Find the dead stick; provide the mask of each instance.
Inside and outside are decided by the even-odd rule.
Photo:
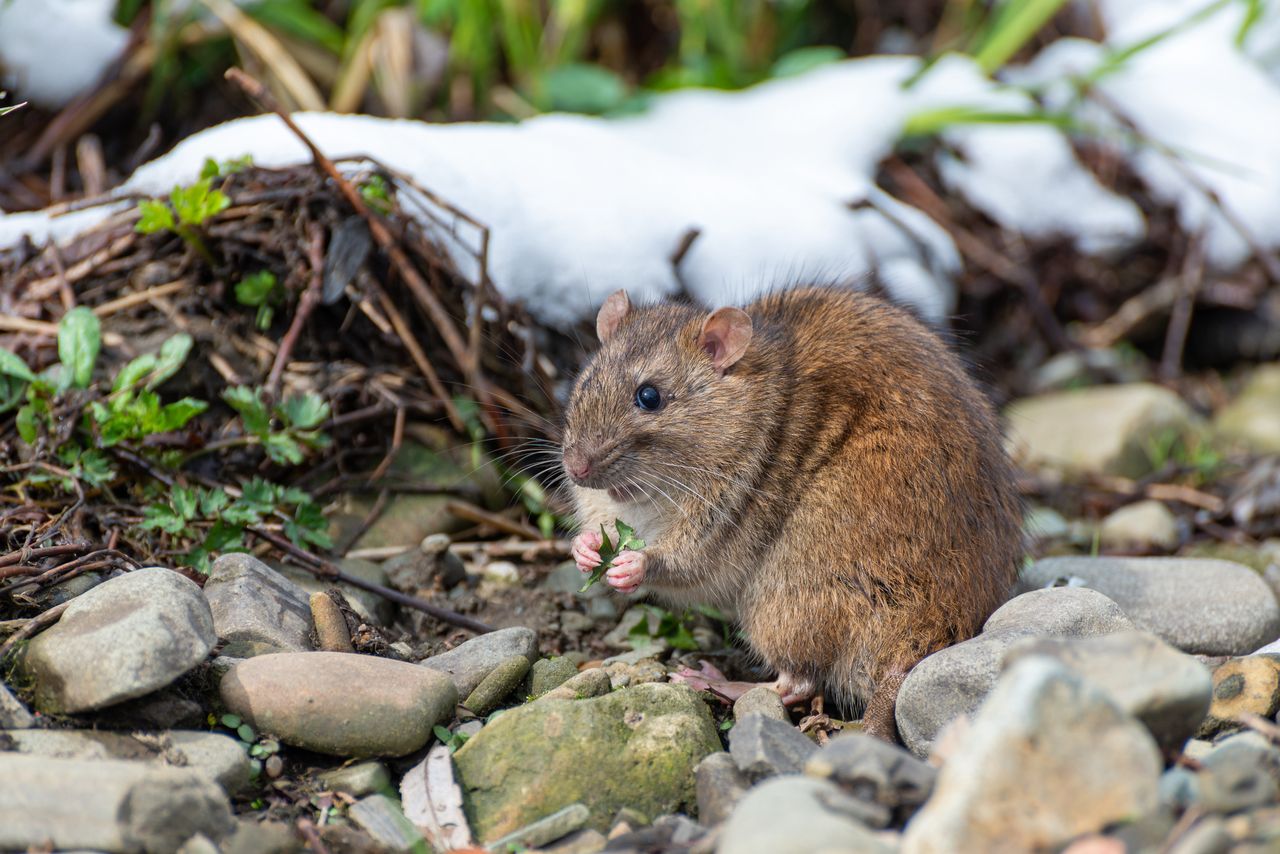
[[[446,503],[445,508],[448,513],[468,521],[485,524],[504,532],[527,539],[537,540],[541,538],[540,532],[528,525],[510,520],[497,514],[489,512],[471,503],[457,500],[451,500]]]
[[[295,546],[286,539],[266,530],[256,527],[246,529],[303,563],[304,567],[318,577],[347,584],[375,593],[387,599],[423,612],[444,622],[482,634],[492,632],[494,628],[477,620],[381,585],[349,575],[332,563]]]
[[[24,559],[28,560],[72,554],[77,554],[92,550],[93,546],[88,543],[77,543],[31,549],[24,554],[22,550],[16,550],[0,557],[0,567],[21,563]]]
[[[308,259],[312,269],[309,283],[301,297],[289,327],[281,341],[265,385],[267,395],[274,398],[278,391],[283,371],[290,357],[302,330],[314,309],[319,304],[323,277],[324,257],[323,231],[319,224],[312,222],[309,228]]]
[[[72,599],[51,608],[31,619],[6,640],[4,644],[0,646],[0,662],[3,662],[16,644],[32,636],[44,628],[57,622],[68,606],[76,600]]]
[[[451,396],[447,393],[425,352],[415,338],[409,325],[383,288],[371,280],[371,284],[378,302],[413,360],[427,381],[428,385],[444,406],[452,424],[460,432],[465,432],[465,423],[453,404]]]

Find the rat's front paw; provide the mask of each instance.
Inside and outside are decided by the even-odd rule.
[[[608,584],[621,593],[633,593],[644,580],[646,571],[646,558],[644,553],[640,551],[623,551],[614,560],[610,568],[606,571],[605,578]]]
[[[602,544],[602,538],[600,532],[588,530],[581,533],[573,540],[571,552],[577,566],[585,574],[600,565],[601,560],[599,549]]]

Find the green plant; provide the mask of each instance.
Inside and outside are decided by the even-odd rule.
[[[359,191],[361,196],[368,205],[377,212],[385,216],[391,212],[392,208],[391,190],[386,180],[380,174],[374,174],[359,185]]]
[[[599,551],[601,561],[600,565],[593,569],[590,575],[579,592],[584,592],[603,578],[606,572],[621,552],[629,550],[639,550],[645,548],[646,542],[636,537],[634,529],[620,520],[614,520],[618,538],[617,543],[613,542],[603,524],[600,529],[602,541]]]
[[[307,449],[322,449],[328,447],[331,439],[317,428],[330,416],[330,406],[320,395],[313,393],[291,396],[278,403],[268,403],[261,388],[238,386],[224,390],[222,397],[240,415],[245,431],[240,437],[224,441],[218,447],[237,445],[260,445],[272,461],[282,464],[297,464],[302,462]]]
[[[198,231],[205,222],[230,206],[230,199],[219,190],[212,187],[214,177],[205,175],[188,187],[175,186],[170,193],[168,200],[154,199],[140,201],[138,205],[139,219],[134,229],[140,234],[153,234],[167,231],[175,233],[212,265],[215,261]]]
[[[280,751],[280,744],[277,739],[266,737],[260,737],[256,731],[238,715],[228,713],[220,716],[208,715],[207,722],[212,727],[221,727],[231,732],[238,743],[250,758],[251,775],[256,778],[260,775],[265,761]]]
[[[678,615],[661,607],[650,605],[639,605],[645,611],[644,616],[629,630],[628,635],[639,647],[649,642],[660,639],[667,641],[671,647],[681,650],[693,650],[699,647],[688,626],[691,616],[687,610]]]
[[[8,106],[0,107],[0,118],[25,106],[27,102],[22,102],[20,103]],[[3,100],[8,94],[6,91],[0,90],[0,100]]]
[[[434,725],[433,732],[435,736],[441,743],[447,747],[449,752],[453,753],[467,742],[469,738],[468,734],[461,732],[451,732],[448,728],[441,725]]]
[[[284,300],[284,288],[279,284],[275,275],[269,271],[263,270],[249,275],[235,285],[235,293],[238,304],[257,308],[255,323],[260,330],[266,330],[270,326],[275,310]]]

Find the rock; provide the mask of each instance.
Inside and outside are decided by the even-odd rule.
[[[482,570],[482,579],[498,587],[510,587],[520,584],[520,576],[519,571],[515,564],[507,561],[494,561],[485,565]]]
[[[782,703],[780,695],[772,689],[766,686],[759,686],[749,690],[740,696],[733,704],[733,715],[736,720],[741,720],[751,713],[756,713],[790,724],[790,717]]]
[[[1089,637],[1132,629],[1133,625],[1116,604],[1096,591],[1082,588],[1063,587],[1027,592],[1012,599],[990,616],[981,635],[944,649],[923,659],[910,671],[900,691],[896,709],[896,720],[903,743],[918,756],[927,756],[946,724],[962,715],[972,715],[996,683],[1007,650],[1020,639],[1036,636]]]
[[[124,761],[59,759],[0,751],[0,850],[49,849],[93,849],[103,851],[175,852],[188,838],[201,833],[215,842],[231,834],[235,825],[224,791],[199,771]]]
[[[232,795],[249,785],[251,773],[250,764],[244,749],[231,737],[209,732],[172,730],[167,732],[130,734],[92,730],[17,730],[0,733],[0,740],[6,750],[30,756],[80,760],[124,760],[149,763],[156,766],[183,767],[201,774]]]
[[[536,698],[558,687],[579,673],[577,667],[570,659],[562,657],[555,657],[537,660],[532,666],[530,674],[530,695]]]
[[[433,534],[423,539],[418,546],[384,562],[383,568],[392,587],[407,593],[415,593],[420,590],[434,588],[449,590],[466,580],[466,570],[463,561],[449,549],[451,542],[447,534]]]
[[[1264,738],[1256,733],[1250,732],[1230,737],[1221,742],[1202,760],[1198,778],[1199,788],[1198,807],[1209,812],[1228,813],[1274,803],[1280,798],[1280,752]]]
[[[32,593],[32,598],[44,610],[71,600],[86,592],[104,581],[102,573],[90,572],[70,578],[44,589]]]
[[[557,810],[581,802],[591,811],[590,827],[603,831],[616,811],[626,805],[651,816],[676,811],[694,805],[693,768],[705,755],[719,750],[719,740],[708,709],[696,693],[680,684],[645,684],[582,701],[547,698],[509,710],[494,719],[453,755],[458,780],[462,787],[474,835],[483,840],[497,839]]]
[[[1208,816],[1196,822],[1167,849],[1168,854],[1227,854],[1234,848],[1234,840],[1227,830],[1225,821],[1216,816]]]
[[[420,832],[404,815],[397,801],[385,795],[376,794],[365,797],[351,806],[347,811],[351,821],[367,832],[382,850],[393,852],[410,852],[426,850],[426,841]]]
[[[374,522],[358,539],[348,545],[348,550],[378,549],[396,547],[411,548],[432,534],[452,534],[464,528],[467,523],[449,512],[448,507],[453,498],[447,495],[395,493]],[[347,496],[340,502],[338,518],[331,520],[331,532],[337,545],[342,546],[373,508],[373,499],[363,496],[353,497]]]
[[[1033,507],[1028,509],[1023,522],[1023,530],[1031,539],[1040,540],[1066,539],[1071,534],[1071,526],[1067,519],[1059,512],[1049,507]]]
[[[463,703],[466,708],[478,716],[485,716],[496,707],[521,684],[530,668],[529,658],[522,654],[518,654],[505,660],[492,670],[468,696]]]
[[[717,854],[814,854],[818,852],[847,852],[853,854],[889,854],[892,849],[860,822],[865,806],[828,781],[801,776],[785,776],[769,780],[755,787],[739,803],[723,827],[716,850]]]
[[[1238,716],[1247,712],[1269,718],[1275,716],[1280,709],[1280,655],[1253,655],[1227,661],[1214,670],[1212,677],[1212,702],[1197,734],[1200,738],[1211,738],[1218,733],[1241,726]]]
[[[1144,727],[1123,713],[1108,697],[1051,660],[1035,657],[1013,664],[977,713],[968,736],[940,770],[933,795],[907,826],[902,853],[1035,850],[1058,847],[1073,838],[1153,811],[1157,805],[1157,786],[1162,767],[1158,748]]]
[[[317,774],[316,778],[327,790],[344,792],[355,797],[390,791],[394,791],[389,773],[383,762],[367,761],[334,769]]]
[[[285,565],[280,567],[280,572],[304,591],[308,597],[313,593],[326,591],[331,588],[337,588],[353,609],[365,621],[382,626],[388,626],[394,621],[396,609],[394,604],[378,594],[347,583],[335,584],[329,580],[321,579],[301,568]],[[336,565],[344,572],[359,579],[384,586],[388,585],[386,574],[381,565],[370,561],[357,558],[344,558],[336,561]]]
[[[469,640],[451,650],[421,661],[420,666],[450,675],[457,687],[459,696],[468,696],[492,670],[504,661],[516,655],[524,655],[531,663],[538,657],[536,632],[532,629],[523,627],[501,629]]]
[[[241,553],[222,555],[213,562],[203,593],[209,603],[218,637],[227,642],[245,641],[269,645],[283,651],[300,651],[312,649],[311,638],[312,619],[307,594],[303,589],[253,556]]]
[[[730,754],[721,751],[712,753],[701,760],[695,768],[695,787],[698,819],[703,824],[709,826],[718,824],[727,818],[736,804],[750,788],[750,782],[737,766]]]
[[[1176,549],[1179,543],[1177,519],[1163,502],[1148,499],[1124,506],[1113,512],[1104,519],[1099,530],[1100,543],[1110,547],[1155,547],[1169,551]]]
[[[260,731],[274,735],[284,743],[331,755],[362,757],[405,755],[421,748],[432,736],[432,726],[452,718],[458,694],[452,680],[435,671],[406,663],[364,655],[324,652],[303,652],[260,656],[237,663],[220,682],[220,695],[224,704]]]
[[[755,712],[737,720],[729,735],[730,753],[739,769],[753,782],[775,775],[799,773],[807,760],[817,749],[815,743],[788,723]]]
[[[574,833],[557,842],[545,846],[540,849],[541,854],[597,854],[605,849],[608,839],[599,831],[592,829],[585,829]]]
[[[895,823],[902,822],[927,800],[935,783],[936,769],[899,747],[865,734],[849,732],[834,738],[810,756],[803,769],[808,776],[832,781],[857,798],[885,808],[885,820],[879,827],[889,823],[891,812],[896,818]]]
[[[157,730],[193,729],[206,726],[207,710],[198,702],[185,696],[176,689],[165,689],[112,707],[106,713],[109,726],[114,729]]]
[[[1208,669],[1196,659],[1178,651],[1155,636],[1144,632],[1122,632],[1098,637],[1029,639],[1016,642],[1005,655],[1005,667],[1029,656],[1046,656],[1054,659],[1072,673],[1105,692],[1121,709],[1145,724],[1160,747],[1169,755],[1175,755],[1197,730],[1209,708],[1212,681]]]
[[[1228,441],[1260,454],[1280,454],[1280,364],[1258,366],[1236,399],[1215,416],[1213,426],[1215,433]]]
[[[625,660],[636,652],[627,655],[606,659],[603,663],[604,670],[609,674],[612,688],[616,689],[630,685],[667,681],[668,675],[666,668],[659,662],[647,655],[634,662]]]
[[[1017,401],[1006,410],[1010,448],[1016,459],[1032,467],[1047,467],[1073,473],[1100,473],[1139,478],[1153,470],[1153,463],[1148,451],[1151,442],[1173,433],[1185,434],[1193,427],[1193,415],[1184,402],[1175,394],[1161,387],[1145,383],[1120,384],[1046,394]]]
[[[1059,558],[1042,559],[1024,571],[1019,582],[1020,589],[1042,588],[1061,578],[1080,578],[1084,585],[1113,599],[1139,629],[1152,632],[1185,652],[1209,655],[1243,655],[1280,636],[1280,607],[1267,584],[1254,571],[1238,564],[1217,560],[1170,558]]]
[[[317,592],[311,594],[309,601],[313,621],[315,625],[319,649],[326,651],[351,653],[355,651],[351,641],[350,631],[340,606],[327,592]]]
[[[0,682],[0,729],[25,729],[34,725],[34,719],[24,706],[8,689],[4,684]]]
[[[560,839],[583,828],[590,817],[590,811],[582,803],[576,803],[555,812],[495,841],[488,846],[490,850],[500,852],[524,850],[529,848],[540,849],[547,844]]]
[[[103,708],[165,687],[204,660],[217,641],[212,615],[199,587],[176,572],[161,567],[130,571],[99,585],[70,603],[57,624],[35,636],[24,649],[19,662],[24,674],[33,681],[35,706],[46,713],[75,713]]]
[[[252,818],[245,817],[237,819],[234,832],[220,843],[222,854],[295,854],[305,849],[293,829],[284,823],[276,821],[259,821]]]
[[[608,673],[602,668],[590,668],[579,673],[545,694],[539,699],[550,700],[578,700],[607,695],[612,689],[611,681]]]

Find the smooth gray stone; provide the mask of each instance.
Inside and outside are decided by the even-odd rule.
[[[886,825],[893,810],[902,821],[927,800],[934,786],[938,770],[896,745],[862,733],[850,732],[833,738],[810,757],[804,767],[804,774],[813,777],[831,780],[859,798],[884,807]]]
[[[360,797],[393,789],[387,768],[383,763],[375,761],[367,761],[326,771],[315,775],[322,785],[331,790],[345,792],[355,797]]]
[[[32,638],[19,659],[22,672],[33,681],[35,704],[41,711],[66,714],[95,710],[150,693],[175,681],[205,659],[217,641],[211,611],[198,586],[177,572],[162,568],[145,568],[126,573],[102,583],[70,603],[58,623]]]
[[[226,642],[253,642],[269,645],[283,651],[305,651],[313,648],[311,641],[312,623],[308,593],[292,581],[251,555],[235,553],[224,555],[214,561],[204,591],[214,617],[214,622],[219,638]]]
[[[201,834],[216,842],[231,834],[236,826],[224,790],[197,770],[126,761],[61,759],[0,752],[0,848],[23,850],[51,845],[56,849],[93,849],[101,851],[123,851],[172,852],[193,836]]]
[[[427,843],[420,831],[406,818],[397,800],[381,794],[375,794],[362,799],[348,808],[348,814],[353,823],[365,830],[381,847],[392,852],[402,852],[421,851]]]
[[[716,850],[717,854],[814,854],[818,852],[849,852],[859,854],[888,854],[893,850],[861,822],[868,805],[847,794],[832,782],[796,775],[775,777],[757,785],[738,804],[722,829]]]
[[[8,689],[4,684],[0,682],[0,729],[24,729],[33,726],[34,720],[30,713],[21,702]]]
[[[758,713],[789,724],[790,718],[782,702],[780,695],[771,688],[762,685],[751,689],[740,696],[733,704],[733,712],[735,720],[740,719],[751,713]]]
[[[524,655],[531,663],[538,658],[536,631],[525,627],[512,627],[478,636],[449,651],[430,657],[419,662],[420,666],[448,674],[454,681],[460,697],[467,697],[492,670],[504,661],[515,655]]]
[[[736,804],[750,788],[750,781],[739,770],[732,756],[726,752],[717,752],[709,755],[699,762],[695,769],[695,786],[699,821],[706,826],[716,825],[727,819]]]
[[[812,741],[788,723],[757,713],[752,713],[737,721],[729,734],[730,753],[740,771],[755,782],[773,775],[799,773],[808,759],[818,748]]]
[[[488,850],[502,854],[509,851],[524,848],[538,849],[583,828],[590,817],[590,812],[586,806],[580,803],[576,803],[559,810],[487,845]]]
[[[1246,655],[1280,636],[1280,607],[1268,584],[1251,568],[1229,561],[1195,558],[1160,558],[1067,557],[1042,559],[1023,571],[1018,589],[1042,588],[1060,579],[1076,579],[1114,600],[1138,628],[1154,633],[1184,652],[1208,655]]]

